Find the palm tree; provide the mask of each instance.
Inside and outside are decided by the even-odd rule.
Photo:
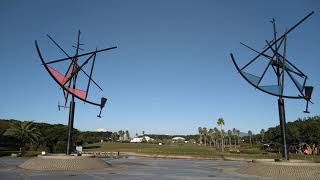
[[[262,138],[261,141],[262,144],[264,140],[265,130],[264,129],[261,129],[260,133]]]
[[[218,140],[220,132],[218,128],[215,127],[214,129],[215,135],[215,144],[217,147],[218,149],[219,147],[219,145]]]
[[[210,139],[212,144],[213,142],[213,146],[216,147],[216,142],[217,136],[215,130],[216,129],[211,129],[210,128],[209,133]]]
[[[220,148],[222,148],[222,152],[224,152],[224,145],[223,138],[224,140],[222,129],[223,131],[222,126],[226,125],[225,124],[224,119],[223,118],[219,118],[217,121],[217,125],[220,126],[221,136],[221,143],[222,147]]]
[[[252,131],[250,129],[248,132],[250,145],[252,148]]]
[[[225,146],[226,140],[225,142],[226,133],[225,132],[222,128],[221,132],[223,139],[222,143],[223,145],[223,149]]]
[[[127,140],[131,140],[130,139],[129,131],[127,129],[125,132],[127,139]]]
[[[203,128],[202,129],[203,132],[203,136],[205,147],[207,144],[208,131],[206,127],[205,127]]]
[[[231,144],[232,131],[230,130],[228,130],[227,133],[229,140],[229,145],[230,147],[228,148],[231,148],[232,142]]]
[[[237,143],[236,144],[237,141],[236,137],[237,139],[237,132],[236,128],[233,128],[232,131],[234,138],[234,147],[236,147],[236,145]]]
[[[119,136],[117,132],[113,132],[111,135],[112,142],[113,141],[114,141],[118,140]]]
[[[203,131],[201,127],[198,127],[199,137],[200,144],[202,144],[203,136],[202,138]]]
[[[23,149],[24,149],[26,144],[29,143],[36,143],[40,138],[41,134],[36,127],[35,127],[33,122],[29,121],[16,121],[11,123],[9,128],[7,129],[3,135],[6,136],[11,136],[15,138],[19,141],[22,152],[23,154]]]
[[[120,130],[119,132],[118,130],[119,140],[122,141],[123,141],[124,137],[124,131]]]
[[[240,130],[238,129],[236,129],[236,132],[238,140],[238,144],[240,147]]]
[[[209,141],[209,145],[212,146],[213,134],[214,131],[212,131],[214,130],[210,128],[208,132]]]
[[[233,127],[232,132],[234,139],[234,147],[236,147],[237,143],[237,130],[238,129],[234,128]]]

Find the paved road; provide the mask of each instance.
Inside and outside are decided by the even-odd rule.
[[[155,180],[160,179],[174,180],[172,179],[195,179],[199,180],[216,179],[261,179],[258,177],[242,175],[233,173],[233,170],[245,165],[246,162],[211,160],[179,160],[157,159],[143,159],[139,158],[117,159],[110,159],[105,161],[111,164],[111,167],[103,170],[89,171],[55,172],[41,172],[26,170],[16,167],[26,159],[19,158],[1,157],[0,160],[0,179],[2,180],[39,179],[57,180],[70,179],[84,180],[91,179],[130,179],[134,180],[147,179]]]

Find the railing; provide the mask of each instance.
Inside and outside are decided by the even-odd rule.
[[[120,152],[109,152],[93,151],[83,151],[82,154],[83,156],[88,155],[92,155],[96,157],[116,157],[120,156]]]

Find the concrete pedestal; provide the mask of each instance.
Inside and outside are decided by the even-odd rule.
[[[83,156],[58,155],[49,155],[45,156],[40,156],[33,158],[30,159],[19,165],[20,168],[32,170],[47,171],[61,171],[80,170],[92,170],[108,168],[110,165],[106,163],[106,162],[99,158]]]

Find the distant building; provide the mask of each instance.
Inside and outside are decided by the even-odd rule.
[[[107,132],[107,130],[103,128],[99,128],[95,130],[98,132]]]
[[[145,136],[141,137],[135,137],[129,142],[134,143],[139,143],[143,142],[144,138],[146,142],[150,142],[155,140],[154,139],[149,137],[150,136]]]
[[[144,138],[147,142],[154,141],[154,139],[149,137],[150,136],[144,136]]]
[[[185,138],[181,137],[176,137],[172,138],[172,141],[173,143],[178,142],[185,142]]]
[[[143,140],[143,138],[135,137],[133,139],[132,138],[130,142],[133,143],[141,143]]]

